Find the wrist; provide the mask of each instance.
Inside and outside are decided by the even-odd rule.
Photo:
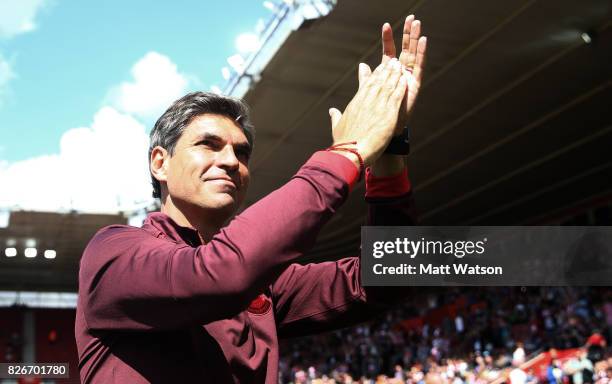
[[[376,160],[370,168],[370,170],[374,176],[380,177],[384,177],[397,175],[404,171],[406,165],[405,156],[388,154],[384,154]]]
[[[337,154],[343,156],[352,162],[359,171],[360,168],[360,163],[359,159],[354,153],[350,152],[343,151],[331,149],[329,151]]]
[[[359,151],[356,140],[351,142],[339,143],[335,144],[325,150],[336,153],[341,154],[345,157],[350,160],[357,166],[359,178],[358,181],[360,181],[365,173],[365,165],[363,157]]]

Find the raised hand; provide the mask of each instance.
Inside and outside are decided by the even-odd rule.
[[[420,36],[421,32],[421,24],[420,20],[415,20],[414,15],[409,15],[405,20],[403,28],[402,47],[399,60],[402,65],[408,84],[408,90],[402,104],[398,118],[396,129],[394,134],[400,134],[405,126],[409,118],[412,111],[420,89],[423,71],[425,63],[427,40],[426,36]],[[396,57],[396,51],[392,29],[389,23],[385,23],[382,27],[382,51],[383,51],[381,63],[385,63],[391,59]],[[371,75],[371,69],[366,63],[359,63],[358,76],[360,87],[365,80]],[[331,108],[329,112],[332,120],[332,126],[340,119],[341,115],[340,111],[335,108]]]
[[[354,146],[362,157],[366,166],[371,165],[383,152],[393,135],[396,125],[399,111],[407,90],[407,84],[406,71],[402,70],[400,62],[396,58],[384,60],[367,78],[360,82],[358,91],[342,114],[337,110],[329,110],[332,117],[332,132],[335,145],[350,142],[357,142]],[[355,155],[343,153],[348,157]]]
[[[406,73],[408,84],[408,90],[402,106],[398,120],[398,124],[396,133],[401,133],[401,131],[406,124],[412,111],[420,89],[423,70],[425,63],[427,40],[426,36],[421,36],[421,24],[420,20],[415,20],[414,15],[409,15],[405,20],[403,28],[402,48],[399,59]],[[391,26],[386,22],[382,28],[382,62],[396,57],[396,50]]]

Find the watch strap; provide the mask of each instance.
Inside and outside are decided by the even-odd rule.
[[[410,136],[409,127],[405,126],[401,134],[393,137],[384,152],[385,154],[402,155],[408,155],[410,150]]]

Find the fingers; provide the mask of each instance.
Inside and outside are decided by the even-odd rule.
[[[369,89],[367,90],[368,96],[366,96],[373,105],[380,105],[381,107],[386,104],[389,98],[397,86],[399,79],[402,74],[402,68],[400,62],[395,58],[389,60],[386,64],[382,64],[377,68],[372,76],[371,85]]]
[[[382,84],[388,76],[388,71],[394,60],[393,59],[398,60],[394,58],[385,61],[378,65],[368,78],[369,79],[365,83],[370,89],[375,87],[378,84]],[[369,89],[366,91],[369,92]]]
[[[397,58],[391,58],[386,63],[382,63],[368,76],[367,81],[364,81],[360,92],[367,103],[384,105],[388,100],[398,86],[398,82],[402,74],[402,66]]]
[[[410,56],[414,56],[416,55],[417,47],[417,43],[420,36],[421,25],[420,20],[415,20],[411,25],[409,36],[409,41],[408,52]]]
[[[400,60],[405,67],[409,70],[412,71],[416,61],[417,49],[421,31],[421,24],[420,20],[414,20],[414,16],[412,14],[406,18],[404,25],[402,43],[402,51],[400,56]]]
[[[407,51],[409,47],[410,39],[411,26],[413,21],[414,21],[414,15],[410,15],[406,18],[403,29],[402,45],[402,49],[403,51]]]
[[[408,85],[407,77],[402,74],[399,79],[397,85],[390,96],[388,101],[390,105],[394,107],[396,112],[398,112],[401,104],[406,94]]]
[[[361,88],[363,84],[364,84],[366,80],[371,74],[372,73],[370,68],[367,64],[363,63],[359,63],[358,70],[358,76],[359,88]]]
[[[382,48],[383,52],[382,61],[384,63],[388,60],[396,57],[396,50],[393,35],[392,29],[389,23],[384,23],[382,29]]]
[[[382,63],[377,66],[373,72],[368,65],[364,63],[360,63],[358,69],[359,86],[357,94],[354,96],[358,99],[365,98],[371,100],[377,92],[375,89],[377,88],[376,85],[380,83],[383,78],[381,75],[389,60],[388,59],[386,63]]]
[[[388,73],[387,83],[391,85],[394,90],[395,88],[397,83],[402,74],[402,66],[398,59],[393,59],[389,69],[389,75]]]
[[[331,120],[332,129],[336,127],[342,116],[342,114],[338,109],[334,108],[330,108],[329,111],[328,110]]]
[[[386,92],[386,97],[381,98],[385,105],[391,97],[392,98],[395,93],[398,92],[397,88],[400,88],[399,82],[402,77],[403,73],[401,63],[396,59],[392,60],[388,70],[388,76],[386,80],[383,88]],[[402,94],[402,98],[405,91],[405,85]]]
[[[381,81],[383,85],[383,88],[388,89],[394,89],[400,76],[402,75],[402,66],[397,58],[393,58],[386,64],[381,73]]]
[[[418,40],[416,56],[416,61],[413,72],[413,76],[418,83],[420,83],[422,76],[423,69],[425,65],[427,38],[424,36]]]

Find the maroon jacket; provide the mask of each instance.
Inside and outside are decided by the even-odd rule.
[[[332,262],[303,265],[291,264],[311,248],[320,229],[344,201],[357,176],[356,167],[344,157],[328,152],[317,152],[289,182],[243,212],[206,244],[201,244],[196,230],[180,226],[163,213],[151,213],[141,228],[119,225],[102,228],[92,239],[82,257],[79,276],[79,293],[75,330],[82,383],[278,383],[278,337],[301,335],[336,328],[367,319],[379,310],[366,289],[360,286],[359,259],[354,257]],[[367,197],[370,201],[370,216],[374,222],[392,214],[407,220],[410,196],[406,172],[401,176],[382,178],[368,177]],[[380,197],[390,191],[396,198]]]

